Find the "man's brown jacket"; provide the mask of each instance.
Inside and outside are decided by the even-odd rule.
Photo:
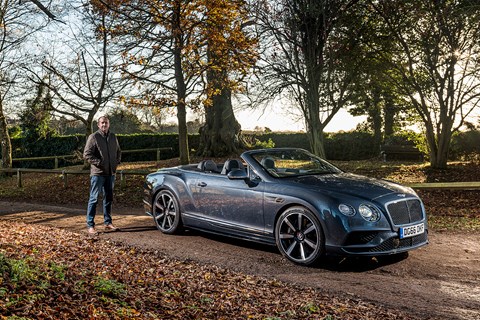
[[[82,156],[91,164],[90,173],[92,175],[103,175],[103,176],[115,174],[117,167],[121,160],[121,150],[117,138],[114,133],[109,132],[105,135],[101,130],[99,130],[89,136]]]

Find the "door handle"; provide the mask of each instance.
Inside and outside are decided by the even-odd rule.
[[[197,186],[202,187],[206,187],[207,185],[207,183],[203,182],[201,182],[197,184]]]

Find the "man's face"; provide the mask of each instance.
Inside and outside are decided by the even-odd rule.
[[[107,133],[109,129],[110,126],[109,121],[107,118],[102,117],[98,122],[98,127],[103,133]]]

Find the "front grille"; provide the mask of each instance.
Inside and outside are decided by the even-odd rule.
[[[418,199],[406,199],[408,200],[398,201],[387,205],[387,210],[392,220],[395,225],[401,225],[418,222],[423,220],[423,212],[421,204]]]
[[[378,235],[378,231],[372,231],[370,232],[367,231],[363,232],[354,232],[350,234],[349,234],[348,238],[345,243],[345,245],[354,245],[365,244],[371,241]]]
[[[385,252],[390,251],[396,249],[408,248],[416,246],[426,242],[427,240],[427,232],[410,238],[399,239],[399,243],[397,238],[391,238],[385,241],[380,245],[374,248],[370,248],[370,252]]]
[[[392,237],[386,240],[379,245],[374,247],[366,248],[351,248],[345,249],[349,252],[354,253],[380,253],[391,252],[395,250],[402,249],[406,249],[418,246],[427,242],[428,236],[427,232],[413,237],[401,239],[397,237]]]

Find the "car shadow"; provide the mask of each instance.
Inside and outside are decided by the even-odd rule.
[[[298,265],[299,267],[311,269],[321,269],[336,272],[356,272],[360,273],[370,271],[397,263],[408,258],[408,252],[405,252],[394,255],[366,257],[351,257],[325,256],[320,258],[319,262],[310,266],[304,266]],[[213,234],[197,230],[188,229],[181,235],[188,236],[196,236],[205,238],[210,240],[261,252],[271,253],[275,254],[286,263],[290,263],[295,267],[295,263],[290,261],[283,257],[275,245],[263,244],[242,239],[233,238],[222,235]]]
[[[120,227],[117,231],[111,230],[113,231],[104,231],[108,233],[115,232],[122,232],[126,233],[131,232],[140,232],[156,230],[158,229],[154,226],[133,226],[131,227]]]
[[[188,229],[183,232],[183,236],[193,236],[202,237],[214,241],[249,249],[257,251],[263,251],[272,253],[276,253],[280,254],[275,245],[270,245],[262,243],[247,240],[233,237],[206,232],[199,230],[192,229]]]
[[[361,257],[348,257],[328,256],[324,257],[319,264],[314,267],[319,268],[331,271],[342,272],[359,272],[359,273],[373,270],[397,263],[408,258],[408,252],[385,256]]]

